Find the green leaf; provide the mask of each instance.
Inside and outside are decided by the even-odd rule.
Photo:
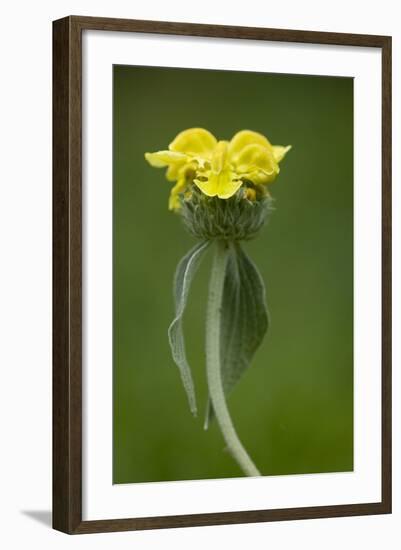
[[[256,351],[262,342],[268,328],[269,321],[265,295],[265,288],[263,280],[257,268],[238,243],[232,243],[226,270],[222,302],[221,323],[221,350],[222,380],[226,396],[236,384],[249,366]],[[206,411],[205,426],[206,430],[213,416],[212,408],[209,400]]]
[[[177,267],[174,282],[175,312],[175,317],[168,330],[168,335],[173,359],[179,369],[183,385],[187,395],[191,412],[196,416],[197,410],[193,379],[190,367],[187,360],[185,348],[185,343],[182,324],[183,320],[183,316],[186,306],[189,292],[192,281],[205,251],[209,245],[209,240],[198,244],[194,247],[182,258]]]

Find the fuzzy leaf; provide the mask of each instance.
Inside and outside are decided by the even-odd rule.
[[[221,322],[221,350],[222,380],[226,396],[239,380],[246,369],[250,366],[253,356],[263,340],[268,328],[269,321],[265,295],[265,288],[263,280],[255,265],[243,250],[238,243],[232,245],[226,271],[222,303]],[[205,430],[213,416],[212,408],[209,400],[206,411]]]
[[[198,267],[203,254],[209,245],[209,241],[205,241],[196,245],[182,258],[178,265],[175,273],[174,286],[175,310],[175,317],[168,330],[168,335],[173,359],[178,366],[185,391],[187,395],[191,412],[196,416],[197,412],[196,400],[193,380],[190,367],[187,361],[182,323],[184,313],[191,284]]]

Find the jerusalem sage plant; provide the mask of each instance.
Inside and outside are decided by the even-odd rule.
[[[272,201],[266,187],[279,173],[279,164],[291,147],[274,146],[261,134],[247,130],[240,131],[229,141],[219,141],[206,129],[194,128],[180,132],[166,150],[145,154],[146,160],[154,167],[167,167],[166,178],[175,183],[170,193],[169,208],[181,216],[185,226],[199,241],[178,264],[175,275],[174,290],[176,313],[168,332],[172,356],[179,369],[192,413],[196,416],[197,410],[193,379],[186,356],[182,321],[192,280],[206,249],[214,242],[215,254],[210,277],[206,322],[206,367],[209,397],[204,425],[206,429],[212,417],[216,417],[228,449],[246,475],[255,476],[261,475],[238,437],[228,410],[226,397],[248,367],[268,328],[268,317],[263,280],[254,264],[243,250],[240,241],[254,237],[265,223]]]

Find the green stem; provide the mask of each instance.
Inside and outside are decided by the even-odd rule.
[[[228,243],[224,241],[217,241],[215,255],[210,279],[206,326],[206,347],[207,377],[209,393],[214,412],[228,449],[245,474],[249,476],[257,476],[261,475],[243,446],[236,432],[227,407],[223,386],[221,371],[220,343],[221,310],[225,276],[229,250]]]

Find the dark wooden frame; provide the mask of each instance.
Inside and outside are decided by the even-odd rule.
[[[391,37],[381,36],[193,24],[71,16],[53,22],[53,528],[71,534],[273,521],[391,513]],[[81,174],[81,32],[86,29],[176,35],[355,46],[380,48],[382,52],[382,497],[380,502],[285,509],[263,510],[140,518],[82,521],[82,353],[82,309],[81,241],[82,229]]]

